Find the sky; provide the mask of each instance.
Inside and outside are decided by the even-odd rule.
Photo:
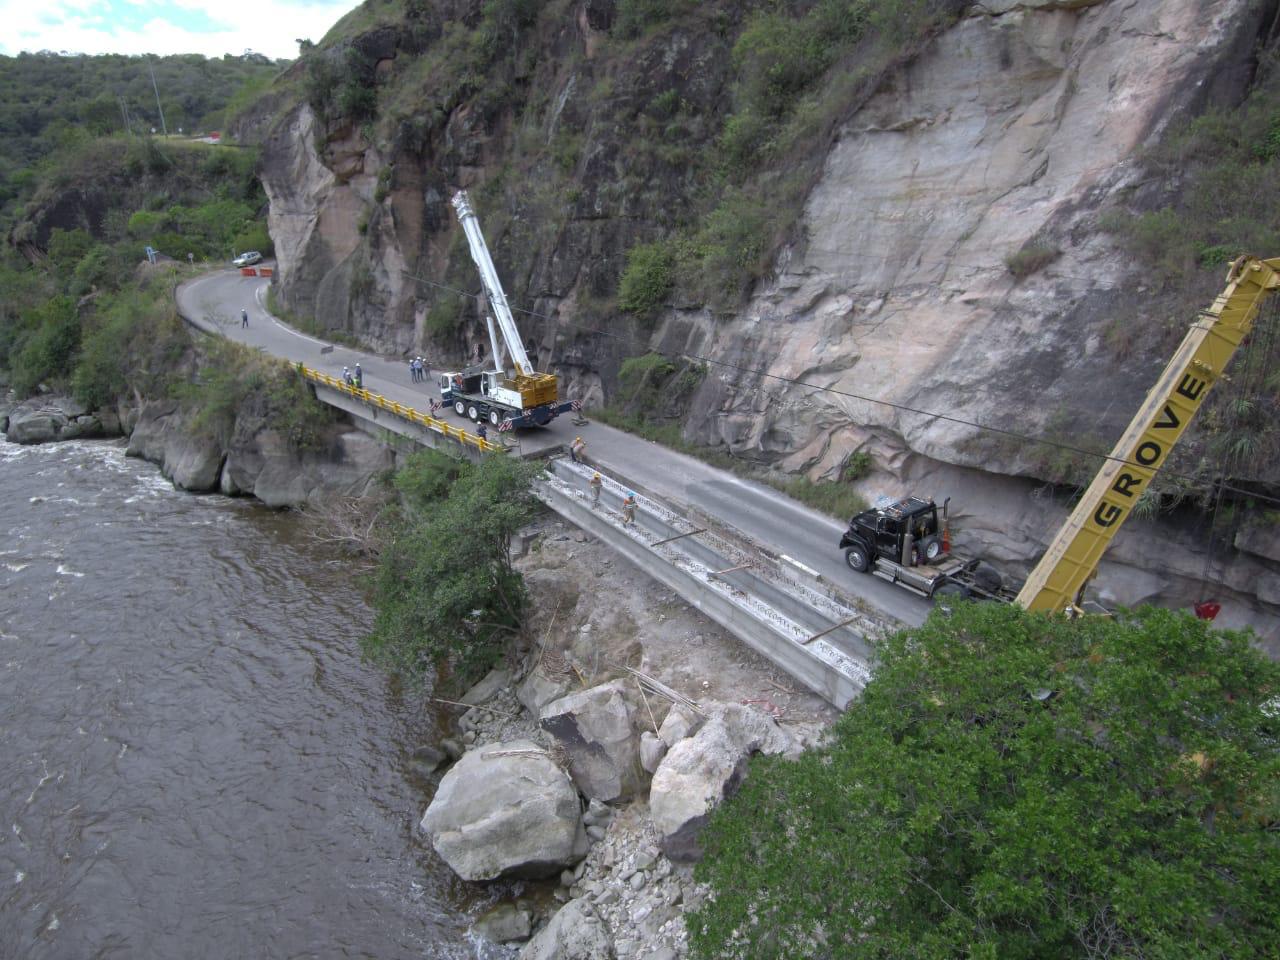
[[[6,25],[0,35],[0,55],[46,50],[71,53],[171,54],[196,53],[212,57],[243,54],[248,50],[274,58],[295,59],[298,55],[298,38],[318,41],[338,19],[359,4],[357,0],[207,0],[49,0],[0,0],[0,21]]]

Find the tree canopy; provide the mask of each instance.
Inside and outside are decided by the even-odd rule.
[[[1075,622],[1026,613],[1015,606],[962,604],[950,618],[936,612],[923,627],[897,634],[883,645],[875,678],[836,726],[830,745],[793,761],[764,757],[754,762],[743,789],[716,813],[704,837],[706,856],[696,874],[712,885],[713,895],[688,919],[695,956],[709,958],[913,958],[1258,957],[1273,954],[1280,939],[1280,721],[1276,707],[1280,668],[1250,647],[1247,634],[1219,631],[1185,614],[1157,609]]]
[[[522,577],[512,564],[508,538],[531,519],[537,507],[530,486],[540,468],[514,457],[488,456],[477,465],[459,461],[431,449],[410,456],[394,481],[401,496],[400,517],[391,541],[380,557],[375,586],[376,624],[361,646],[366,656],[374,663],[409,680],[421,680],[439,667],[448,667],[460,684],[492,665],[506,640],[521,627],[527,598]]]

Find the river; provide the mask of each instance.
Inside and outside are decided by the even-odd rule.
[[[359,660],[358,638],[372,620],[358,574],[306,538],[295,515],[269,512],[253,502],[176,492],[151,464],[125,458],[119,442],[76,442],[24,448],[0,441],[0,836],[0,958],[64,958],[471,958],[479,955],[465,935],[467,916],[484,905],[436,857],[416,828],[431,789],[410,764],[414,746],[437,737],[430,714]]]

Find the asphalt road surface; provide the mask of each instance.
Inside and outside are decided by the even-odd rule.
[[[748,481],[657,444],[595,422],[576,428],[566,416],[544,428],[519,432],[520,452],[527,455],[563,449],[578,435],[587,443],[586,458],[610,475],[676,507],[693,506],[758,542],[819,572],[830,583],[897,620],[914,626],[924,621],[932,603],[874,577],[847,570],[838,544],[844,525],[806,507],[767,486]],[[427,411],[430,398],[440,396],[433,376],[418,385],[411,382],[406,357],[392,359],[326,342],[295,330],[266,312],[266,292],[271,280],[244,276],[230,270],[200,277],[181,286],[177,292],[178,307],[185,317],[202,328],[338,377],[343,367],[361,364],[365,387],[391,400]],[[240,315],[242,308],[249,312],[249,326],[242,329]]]

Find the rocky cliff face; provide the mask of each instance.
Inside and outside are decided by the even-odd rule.
[[[1141,152],[1172,121],[1242,97],[1274,4],[1235,0],[1002,0],[972,7],[847,106],[808,190],[801,222],[741,309],[729,314],[686,302],[667,310],[650,329],[608,309],[628,248],[681,221],[678,208],[701,189],[675,155],[658,151],[626,170],[621,161],[655,95],[676,91],[685,120],[657,137],[701,134],[707,150],[729,101],[733,5],[719,5],[720,20],[622,47],[602,41],[616,12],[611,2],[558,3],[512,75],[498,79],[519,93],[506,108],[478,94],[377,136],[351,122],[324,120],[302,102],[264,133],[264,180],[284,301],[384,350],[460,353],[481,335],[477,322],[454,334],[429,320],[442,294],[412,278],[479,289],[446,202],[456,188],[495,191],[484,227],[511,299],[535,311],[521,322],[543,365],[556,369],[588,404],[609,399],[621,359],[653,347],[715,361],[691,403],[686,435],[813,478],[834,477],[855,450],[874,454],[877,470],[863,485],[870,496],[917,490],[962,501],[962,528],[972,543],[1025,567],[1065,513],[1039,492],[1034,446],[977,429],[976,424],[1105,450],[1129,418],[1167,357],[1167,337],[1118,353],[1106,345],[1118,325],[1151,330],[1149,292],[1139,267],[1097,222],[1113,198],[1142,184]],[[1102,578],[1120,602],[1197,600],[1205,556],[1193,532],[1179,533],[1176,520],[1124,533]],[[472,4],[439,4],[429,30],[381,27],[352,40],[386,77],[411,76],[425,37],[448,37],[448,18],[477,16]],[[1265,556],[1237,555],[1225,576],[1247,619],[1261,622],[1280,595],[1279,566]],[[533,163],[513,178],[508,157],[568,142],[561,164]]]

